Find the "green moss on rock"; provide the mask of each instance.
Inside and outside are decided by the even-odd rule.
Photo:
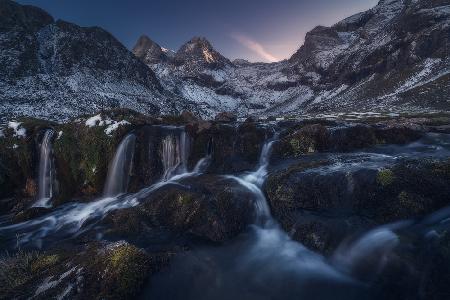
[[[395,176],[393,171],[389,169],[383,169],[379,171],[377,175],[377,183],[384,187],[385,186],[391,185],[394,181],[395,180]]]
[[[103,280],[101,296],[100,298],[113,299],[129,299],[137,295],[146,279],[150,268],[149,265],[149,259],[145,252],[129,244],[122,244],[110,250],[106,258],[106,264],[103,276]]]
[[[57,264],[60,260],[60,256],[56,254],[52,254],[54,255],[44,255],[37,257],[37,259],[32,262],[31,267],[31,271],[34,273],[38,273],[51,267]]]

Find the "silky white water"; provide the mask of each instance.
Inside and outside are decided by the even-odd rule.
[[[110,191],[114,191],[115,196],[105,196],[99,199],[89,203],[74,203],[63,206],[45,216],[32,220],[17,224],[0,227],[0,234],[15,234],[18,246],[30,243],[39,248],[43,246],[45,239],[54,237],[56,240],[60,237],[75,237],[84,232],[92,228],[93,225],[92,221],[101,219],[111,211],[132,207],[139,205],[140,201],[156,190],[166,185],[173,184],[178,184],[178,181],[190,177],[198,176],[204,172],[209,165],[212,158],[208,155],[198,161],[192,172],[188,172],[174,175],[166,180],[160,181],[133,194],[124,194],[123,190],[125,185],[121,186],[122,190],[111,189]],[[117,151],[112,163],[113,168],[111,172],[111,177],[120,184],[126,181],[129,170],[125,162],[130,160],[130,149],[134,148],[134,136],[129,134],[122,142]],[[124,158],[128,155],[128,159]]]
[[[133,161],[135,144],[136,138],[134,134],[129,134],[122,140],[117,149],[113,159],[108,170],[108,173],[103,193],[104,197],[113,197],[127,192],[128,184]]]
[[[45,131],[40,147],[39,162],[38,185],[38,191],[37,200],[33,206],[34,207],[51,207],[50,201],[53,195],[53,184],[54,170],[52,154],[52,139],[54,134],[53,130],[50,129]]]
[[[188,159],[190,152],[190,140],[184,129],[178,134],[180,135],[175,135],[175,133],[170,133],[162,140],[161,145],[162,149],[161,153],[163,168],[163,174],[162,179],[167,180],[177,174],[182,174],[188,172],[187,167]]]

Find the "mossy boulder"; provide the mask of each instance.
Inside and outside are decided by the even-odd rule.
[[[327,146],[328,134],[327,128],[320,124],[311,124],[305,126],[282,138],[279,142],[275,144],[273,152],[275,157],[298,157],[304,154],[316,152],[325,150]]]
[[[450,193],[450,182],[449,161],[424,161],[410,160],[400,162],[390,167],[379,170],[362,168],[350,172],[346,171],[326,171],[327,161],[317,161],[313,163],[295,163],[285,170],[275,172],[270,175],[264,187],[274,216],[287,232],[295,232],[294,238],[310,244],[313,236],[322,237],[322,241],[317,242],[331,245],[337,245],[336,240],[332,242],[326,242],[330,235],[343,237],[353,230],[363,230],[378,224],[383,224],[408,219],[422,217],[448,205],[448,193]],[[348,223],[349,217],[359,219],[356,225],[350,226],[346,232],[345,227],[338,224]],[[313,248],[327,252],[330,248],[317,245]],[[304,221],[311,219],[310,214],[315,216],[310,223]]]
[[[150,271],[150,258],[144,251],[139,249],[132,245],[124,243],[124,244],[115,245],[106,250],[106,254],[102,259],[101,264],[103,269],[99,292],[96,297],[100,299],[129,299],[137,295],[142,287]]]
[[[26,252],[22,251],[16,254],[8,254],[0,257],[0,263],[3,267],[0,271],[0,299],[22,298],[49,299],[58,298],[81,299],[129,299],[137,296],[150,275],[158,271],[167,264],[173,254],[168,252],[160,253],[149,253],[133,245],[121,241],[116,243],[95,242],[67,245],[63,244],[49,252]]]
[[[178,184],[169,184],[145,197],[138,206],[114,212],[105,218],[102,225],[107,229],[105,233],[108,237],[126,239],[144,245],[162,232],[174,237],[193,237],[214,242],[223,242],[235,236],[241,232],[252,222],[254,214],[254,205],[251,193],[234,180],[210,175],[203,175],[199,177],[183,180]]]
[[[108,128],[108,124],[99,124],[92,126],[87,126],[84,120],[77,121],[61,125],[57,129],[57,135],[53,145],[53,149],[56,171],[56,175],[59,185],[59,191],[53,199],[53,203],[57,205],[68,201],[75,197],[83,197],[87,198],[97,196],[102,193],[110,162],[114,155],[117,147],[121,140],[131,129],[132,125],[119,126],[118,129],[108,134],[104,131]],[[103,119],[107,116],[101,116]]]

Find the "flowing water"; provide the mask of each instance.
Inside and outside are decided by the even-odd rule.
[[[219,248],[213,247],[199,247],[176,258],[169,268],[152,278],[142,298],[169,299],[327,299],[371,299],[375,293],[371,290],[371,283],[380,273],[388,262],[393,251],[401,242],[396,230],[412,230],[414,222],[406,221],[375,228],[354,239],[344,241],[329,259],[308,249],[288,236],[271,216],[270,209],[264,194],[261,189],[267,176],[271,149],[276,140],[271,140],[264,145],[257,168],[252,172],[238,176],[227,175],[249,190],[254,195],[256,220],[249,230],[231,242]],[[442,138],[442,136],[427,136],[425,140],[403,147],[391,146],[376,148],[374,153],[358,154],[350,154],[341,161],[336,162],[331,170],[315,170],[319,172],[332,172],[338,170],[350,170],[358,165],[354,157],[363,157],[363,166],[378,168],[402,158],[413,157],[420,152],[435,156],[446,155],[449,150],[432,145],[431,140]],[[450,216],[450,209],[444,209],[423,220],[423,231],[432,234],[429,227],[441,223]]]
[[[433,234],[432,227],[442,225],[450,216],[450,209],[444,209],[431,215],[418,224],[409,221],[381,226],[350,240],[344,241],[329,259],[291,239],[271,216],[270,207],[262,190],[268,171],[272,147],[276,142],[276,138],[267,141],[262,148],[259,162],[254,171],[240,175],[223,175],[227,178],[231,178],[250,191],[253,196],[256,217],[253,225],[245,232],[232,241],[220,247],[199,246],[190,251],[177,256],[168,268],[152,277],[142,298],[167,299],[355,299],[369,299],[371,283],[389,261],[391,253],[402,243],[396,231],[412,229],[427,235]],[[0,234],[18,238],[19,243],[40,246],[48,242],[76,236],[94,226],[96,221],[102,218],[111,211],[139,205],[141,200],[166,184],[174,184],[187,177],[197,176],[205,171],[211,161],[211,153],[199,161],[191,172],[187,171],[190,143],[187,135],[170,133],[162,140],[162,163],[164,167],[164,175],[161,181],[134,194],[125,194],[133,153],[135,136],[129,135],[122,141],[112,162],[108,179],[119,185],[118,189],[105,189],[105,197],[90,203],[73,203],[59,208],[47,215],[27,222],[0,227]],[[448,136],[427,136],[433,141],[425,140],[402,147],[392,146],[375,148],[368,152],[336,155],[334,163],[327,169],[316,168],[313,172],[333,172],[337,170],[351,170],[361,165],[378,168],[404,157],[415,156],[419,153],[427,153],[433,156],[446,155],[450,147],[443,142],[436,146],[434,139],[448,140]]]
[[[38,187],[38,191],[37,200],[33,206],[34,207],[51,207],[50,201],[53,195],[53,182],[54,170],[52,154],[52,139],[55,132],[51,129],[45,131],[40,147],[39,162]]]
[[[76,237],[85,232],[92,229],[98,221],[105,217],[108,213],[117,210],[136,206],[152,192],[166,185],[174,184],[183,179],[197,176],[203,173],[209,165],[211,160],[210,154],[199,160],[191,172],[187,172],[187,166],[184,172],[179,171],[169,177],[162,180],[133,194],[126,194],[129,179],[129,175],[132,165],[135,142],[136,138],[133,134],[129,134],[122,141],[118,147],[111,163],[107,178],[103,197],[88,203],[70,203],[59,207],[52,212],[44,216],[28,221],[17,224],[7,225],[5,221],[0,228],[0,235],[4,236],[8,238],[8,247],[13,247],[17,245],[31,246],[40,248],[58,241],[64,239]],[[183,160],[187,162],[188,157],[184,156]],[[187,145],[187,142],[183,142],[183,145]]]
[[[183,128],[178,135],[174,135],[177,133],[169,133],[162,141],[162,149],[161,154],[164,171],[162,179],[166,181],[172,177],[177,174],[182,174],[187,172],[187,163],[189,155],[190,145],[190,140]]]
[[[106,197],[113,197],[127,192],[128,184],[133,161],[135,145],[136,138],[134,134],[129,134],[122,140],[117,149],[113,159],[109,167],[103,195]]]

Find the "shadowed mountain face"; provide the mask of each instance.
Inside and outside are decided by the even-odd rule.
[[[271,64],[231,63],[218,54],[205,39],[195,38],[181,47],[174,59],[162,59],[144,60],[156,73],[163,86],[184,98],[194,101],[211,113],[218,110],[233,110],[240,114],[264,114],[299,113],[304,111],[403,110],[428,110],[449,108],[446,96],[450,90],[449,81],[450,1],[437,1],[383,0],[371,10],[354,15],[330,27],[318,26],[306,35],[305,43],[289,60]],[[149,56],[155,57],[153,47],[148,47]],[[145,53],[145,47],[139,47],[139,53]]]
[[[104,108],[125,107],[148,113],[170,112],[174,108],[176,97],[167,97],[154,73],[109,33],[99,27],[85,28],[59,20],[55,22],[52,17],[39,8],[20,5],[12,1],[2,0],[0,4],[0,67],[2,71],[0,75],[0,86],[2,102],[1,115],[34,115],[59,120]]]

